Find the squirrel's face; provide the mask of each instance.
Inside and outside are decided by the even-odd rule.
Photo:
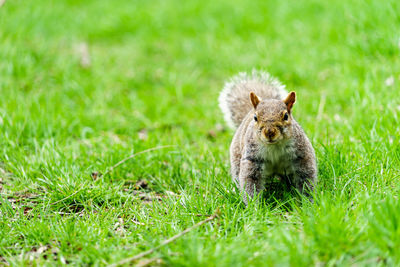
[[[278,143],[283,140],[288,139],[291,135],[291,128],[293,117],[292,119],[291,111],[296,97],[295,92],[291,92],[284,100],[271,99],[263,100],[251,92],[249,96],[254,108],[254,123],[257,135],[262,142],[268,145]]]

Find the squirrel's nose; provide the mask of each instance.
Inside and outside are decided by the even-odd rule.
[[[271,139],[276,135],[276,131],[272,128],[268,129],[266,129],[264,130],[264,134],[267,139]]]

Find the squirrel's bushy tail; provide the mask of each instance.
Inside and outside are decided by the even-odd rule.
[[[241,73],[231,78],[225,85],[219,96],[219,105],[224,115],[225,120],[230,127],[234,128],[238,127],[243,119],[250,111],[253,108],[249,96],[251,91],[263,99],[283,99],[286,97],[287,93],[284,86],[276,79],[266,72],[253,70],[251,74]]]

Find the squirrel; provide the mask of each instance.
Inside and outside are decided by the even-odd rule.
[[[310,197],[312,191],[317,181],[317,169],[315,153],[310,141],[301,127],[293,118],[292,109],[296,99],[296,92],[286,93],[285,86],[266,72],[253,70],[252,74],[240,73],[232,78],[225,85],[219,96],[219,105],[224,115],[225,120],[230,127],[236,129],[230,148],[231,176],[243,195],[243,201],[247,205],[249,199],[254,197],[265,189],[266,182],[270,181],[277,176],[289,186]]]

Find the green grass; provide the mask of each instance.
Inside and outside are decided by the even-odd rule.
[[[147,250],[198,222],[219,209],[221,213],[219,218],[191,232],[147,257],[154,260],[151,264],[174,266],[229,266],[392,265],[400,265],[400,148],[398,144],[400,135],[400,1],[227,1],[100,1],[33,1],[9,0],[0,9],[0,257],[0,265],[107,265]],[[318,158],[319,178],[314,205],[294,194],[277,192],[262,203],[251,203],[246,209],[229,176],[228,148],[234,132],[221,127],[223,120],[216,99],[226,79],[241,71],[250,71],[254,68],[267,70],[299,95],[293,112],[312,141]],[[137,152],[161,145],[174,146],[139,155],[106,174],[111,166]],[[90,53],[90,66],[82,66],[79,47],[86,43]],[[135,185],[140,179],[148,182],[147,189],[138,189]],[[90,175],[94,172],[105,174],[95,179]]]

